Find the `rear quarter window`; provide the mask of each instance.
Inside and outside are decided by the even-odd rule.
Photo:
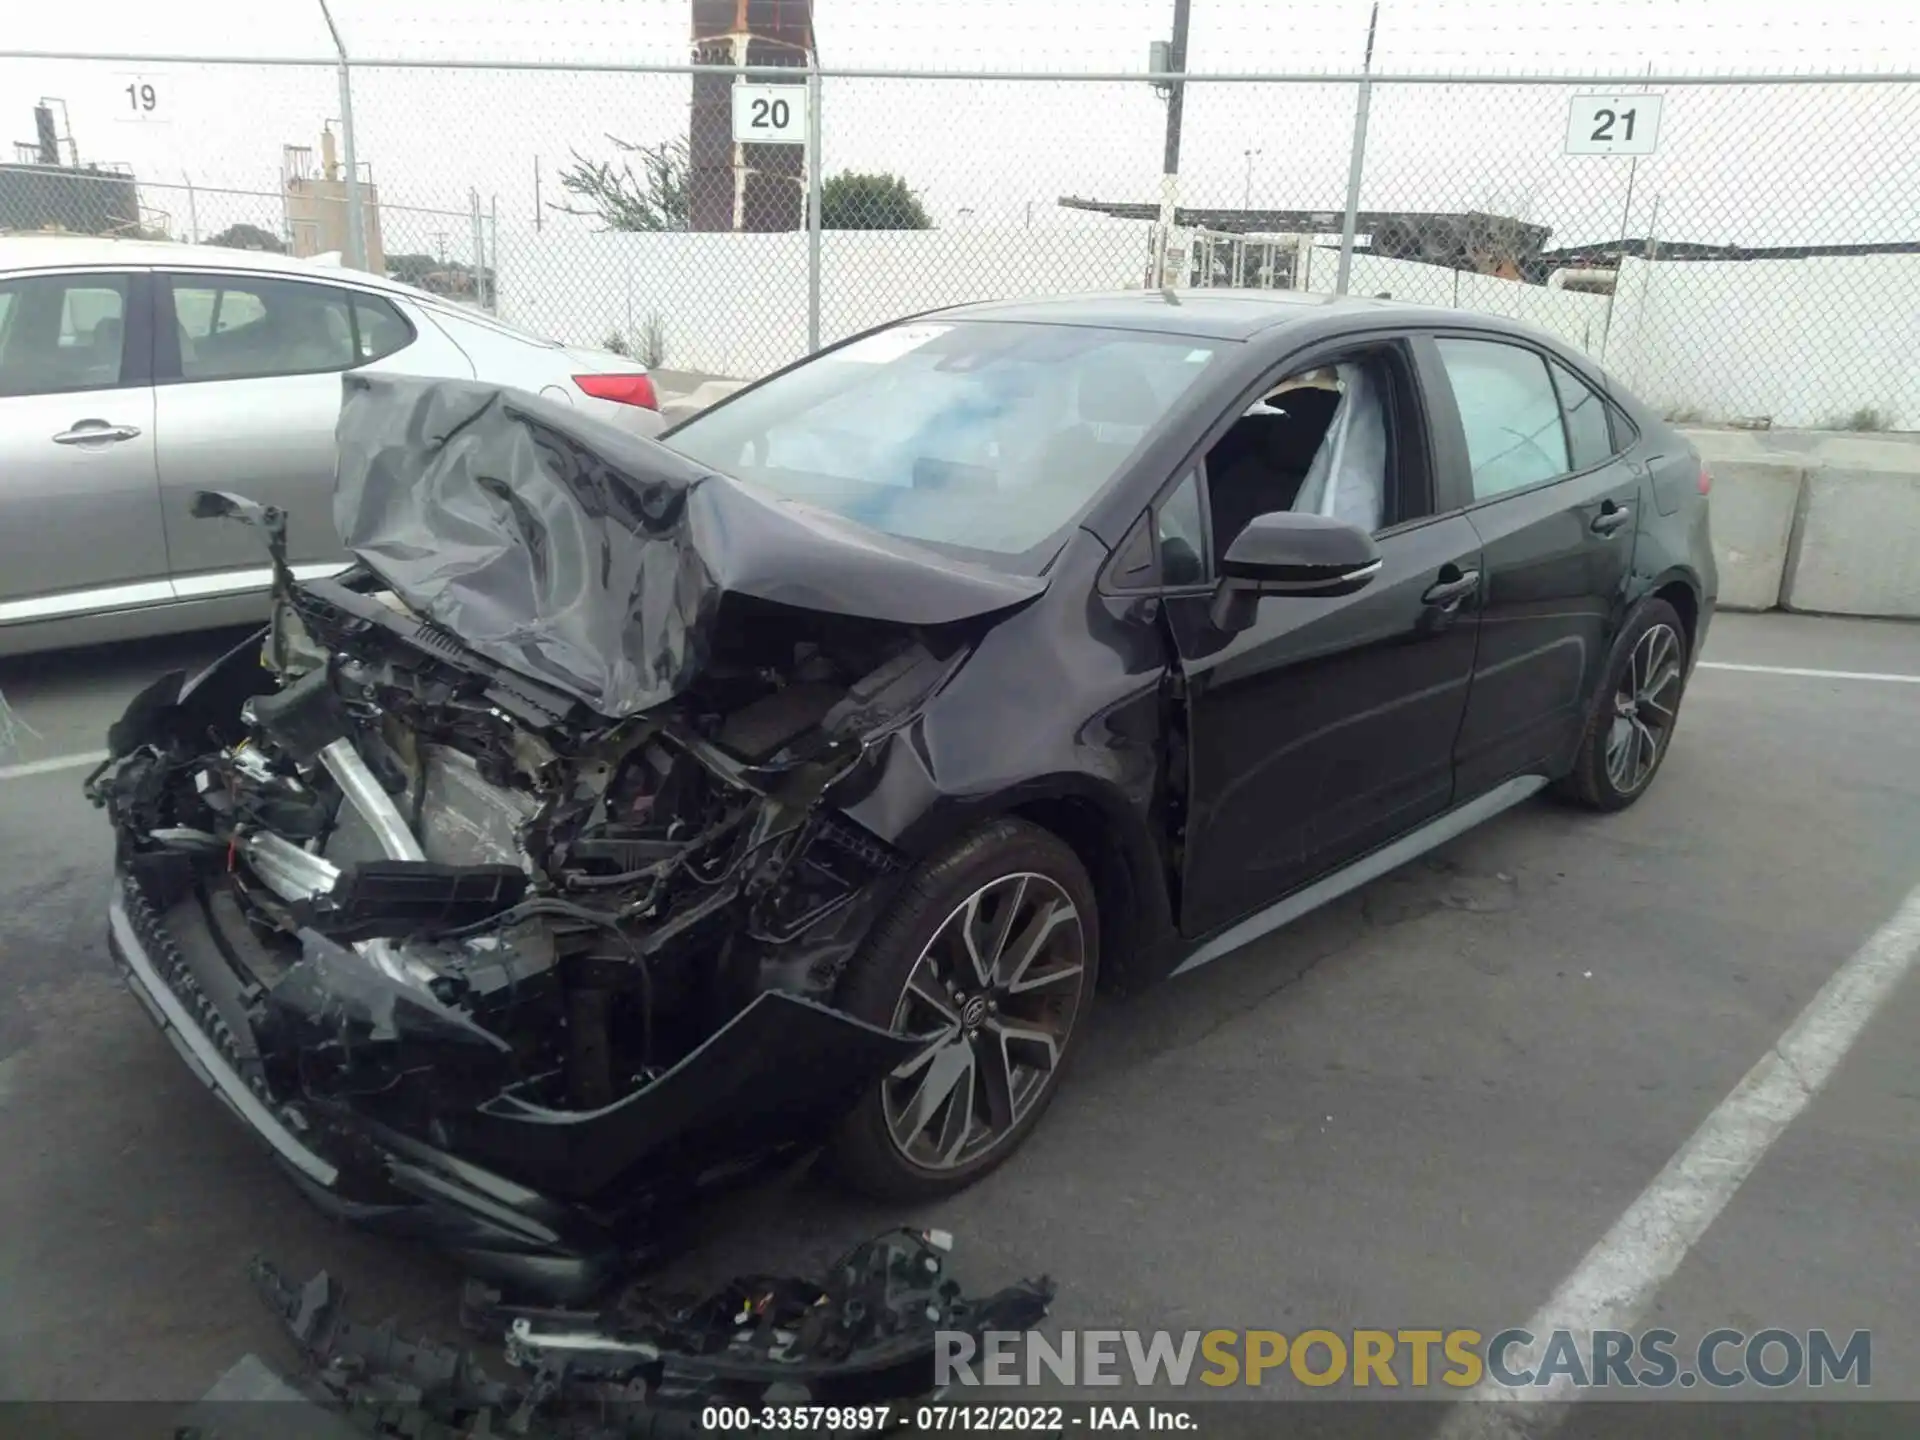
[[[1556,362],[1550,365],[1564,415],[1572,469],[1579,471],[1605,463],[1617,450],[1610,408],[1603,398],[1568,368]]]

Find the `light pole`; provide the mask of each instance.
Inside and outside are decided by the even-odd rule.
[[[1243,198],[1243,209],[1251,210],[1251,197],[1254,159],[1264,154],[1261,148],[1250,148],[1243,151],[1246,162],[1246,171],[1245,188]]]

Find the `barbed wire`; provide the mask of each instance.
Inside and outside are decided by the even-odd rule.
[[[1785,0],[1759,0],[1734,8],[1719,0],[1381,0],[1372,67],[1380,75],[1558,75],[1638,72],[1649,63],[1665,74],[1891,73],[1920,66],[1920,14],[1872,0],[1830,0],[1815,13]],[[834,69],[1111,74],[1144,70],[1149,42],[1169,36],[1173,0],[972,0],[962,8],[879,0],[755,0],[754,14],[767,25],[811,18],[819,61]],[[692,0],[528,0],[477,9],[458,0],[328,0],[348,55],[363,63],[462,63],[675,65],[690,59]],[[1186,69],[1193,74],[1346,75],[1361,69],[1373,0],[1295,0],[1279,10],[1262,0],[1193,0]],[[331,62],[338,58],[318,0],[204,0],[191,11],[116,16],[114,48],[118,54]],[[55,6],[10,18],[6,53],[75,52],[98,40]]]

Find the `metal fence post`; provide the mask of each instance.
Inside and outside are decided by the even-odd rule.
[[[821,307],[823,202],[821,172],[821,114],[822,84],[816,61],[811,56],[808,77],[808,110],[806,148],[806,209],[808,232],[808,347],[810,354],[821,348]]]
[[[318,1],[339,57],[338,76],[344,151],[345,187],[348,226],[346,263],[353,268],[368,269],[365,222],[359,186],[352,104],[350,68],[347,50],[325,0]]]
[[[1363,181],[1371,86],[1371,63],[1378,17],[1378,0],[1371,11],[1361,78],[1358,83],[1354,131],[1334,293],[1348,294],[1352,255],[1355,243],[1360,192]]]
[[[1180,153],[1190,6],[1190,0],[1175,0],[1173,30],[1168,52],[1168,66],[1183,78],[1169,82],[1166,98],[1167,105],[1157,243],[1155,249],[1155,283],[1162,289],[1189,284],[1190,269],[1184,249],[1175,272],[1172,245],[1178,219]]]
[[[485,248],[482,211],[477,189],[470,189],[470,212],[472,259],[472,278],[475,302],[482,307],[486,308]]]

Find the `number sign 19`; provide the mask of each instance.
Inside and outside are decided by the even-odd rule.
[[[807,129],[807,88],[801,84],[763,83],[736,83],[732,88],[732,126],[734,142],[740,144],[805,144]]]
[[[123,121],[150,122],[163,121],[168,118],[169,96],[162,82],[165,77],[158,79],[149,75],[123,72],[116,77],[117,92],[112,96],[115,118]]]
[[[1575,95],[1570,106],[1565,153],[1641,156],[1652,155],[1656,148],[1663,97],[1656,94],[1633,94],[1625,95]]]

